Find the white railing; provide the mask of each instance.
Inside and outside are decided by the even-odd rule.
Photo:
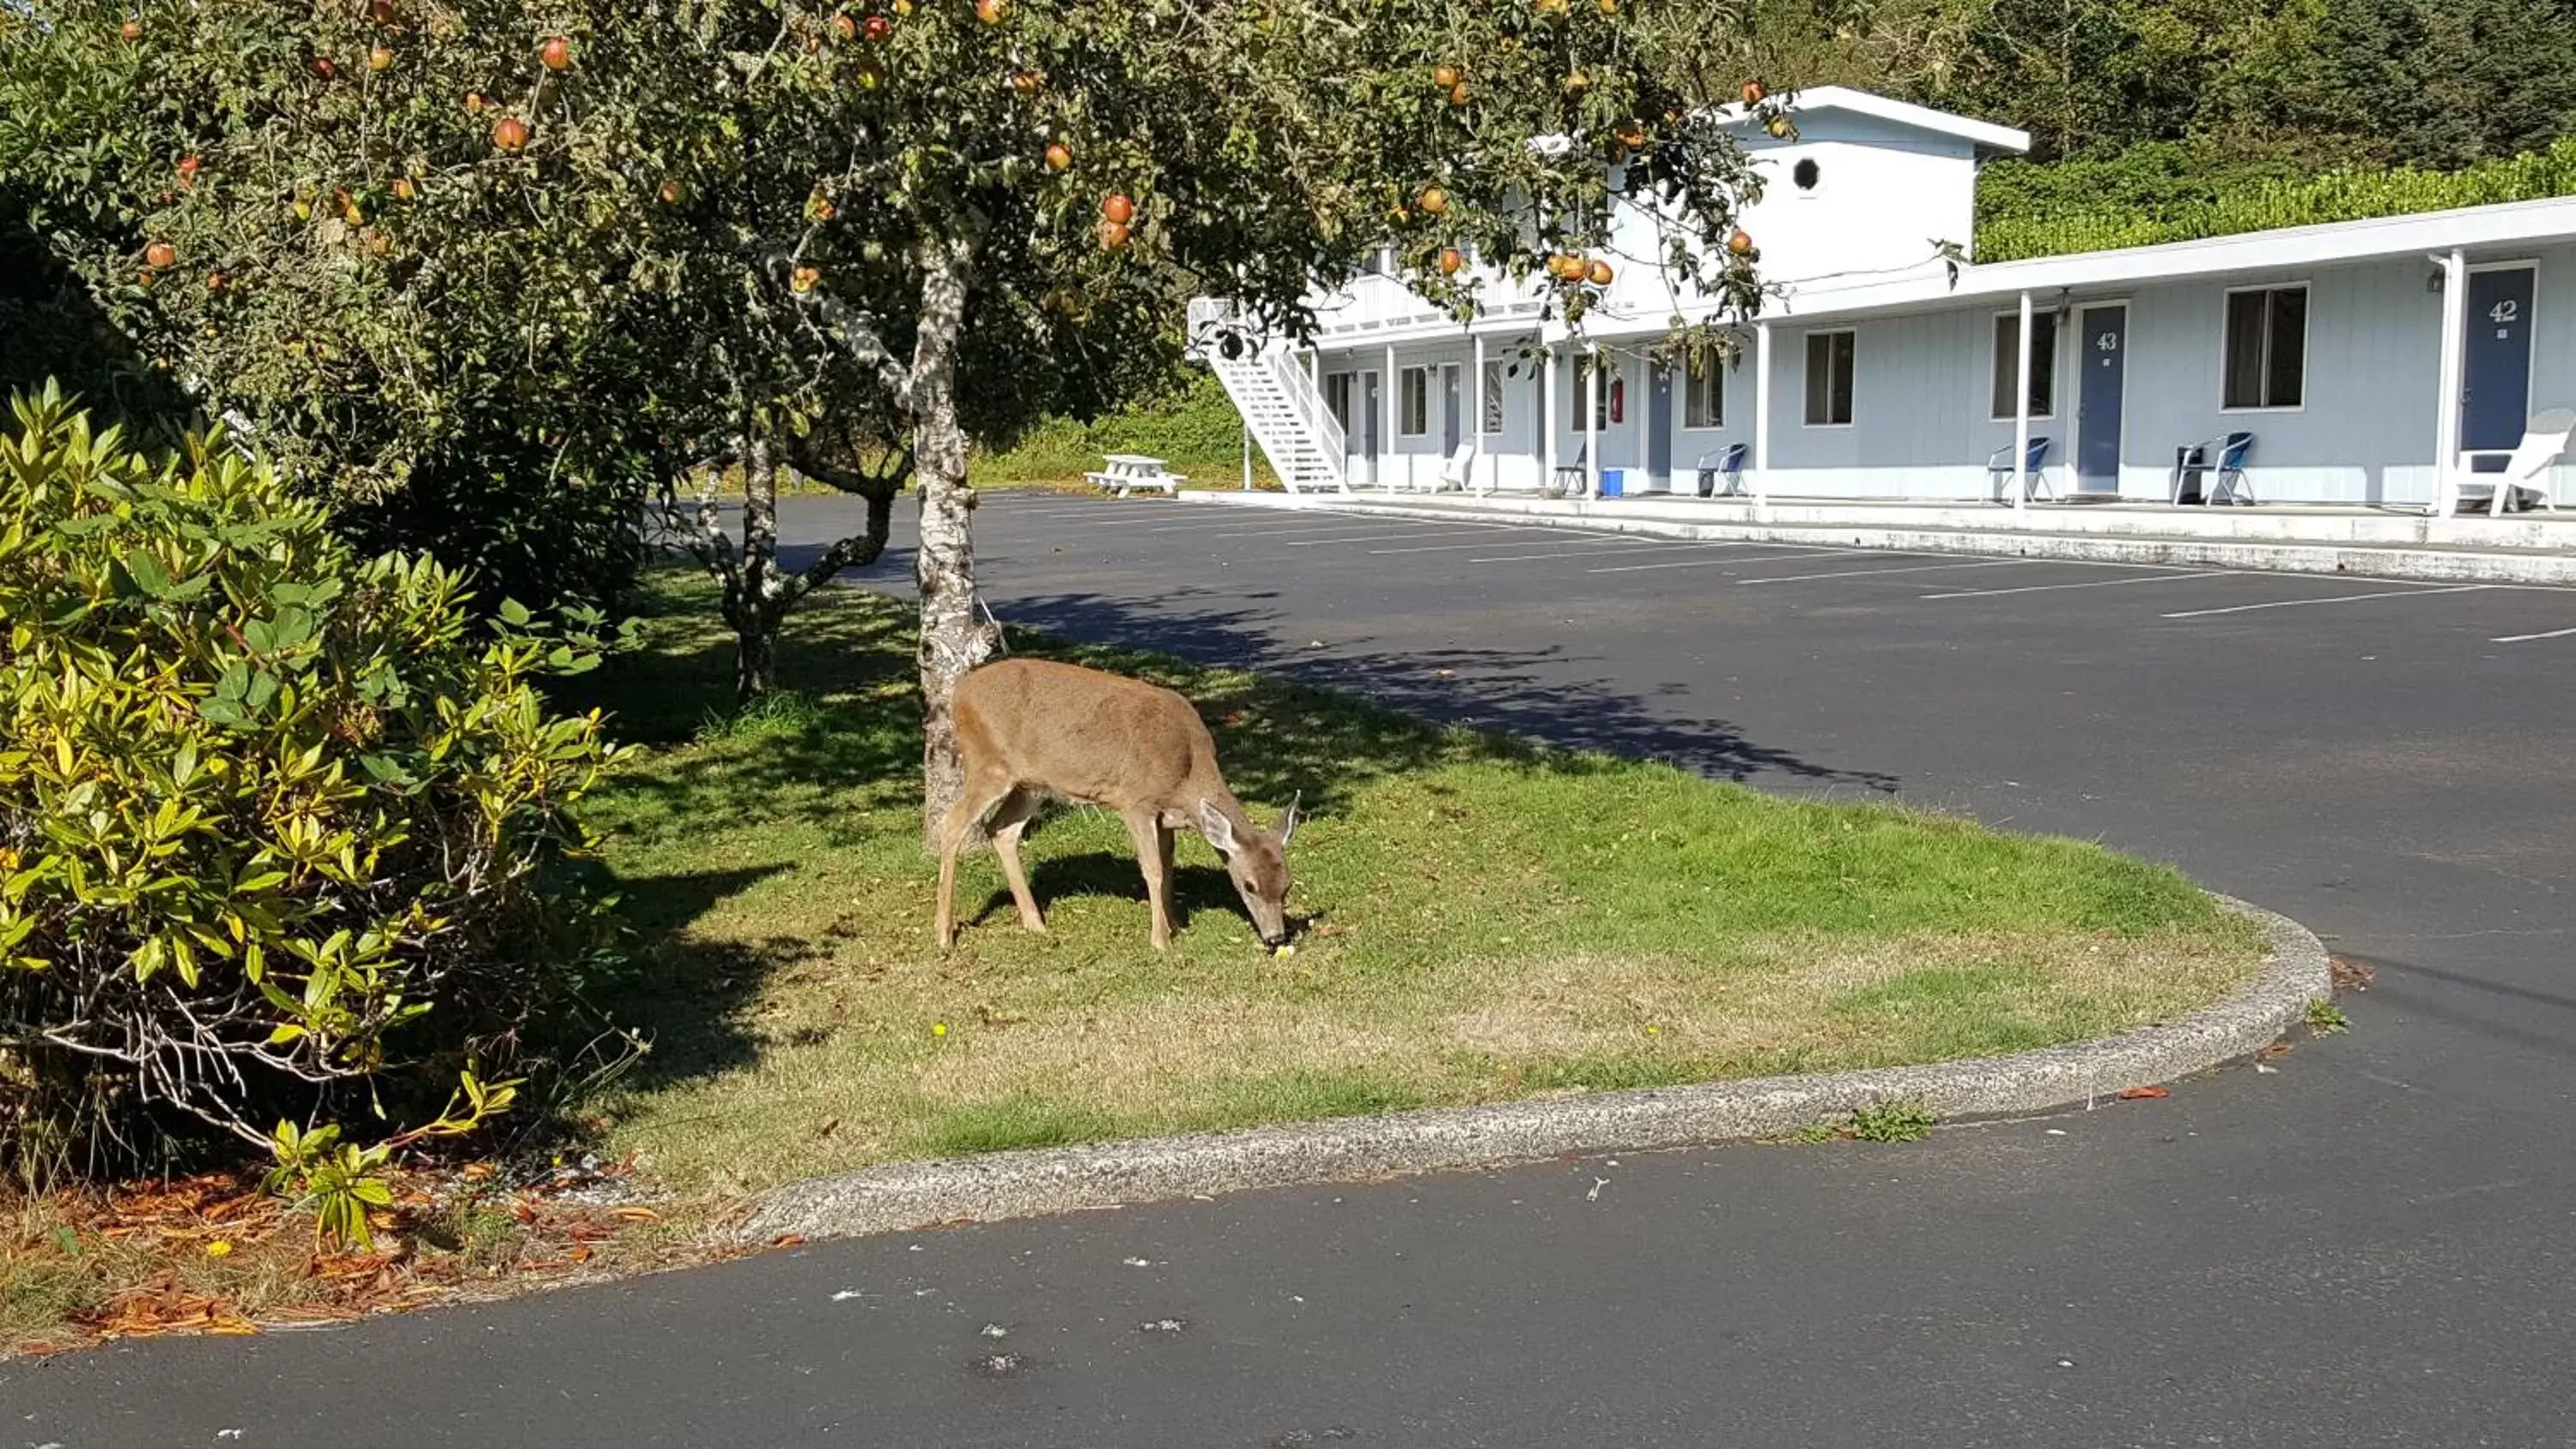
[[[1282,395],[1289,401],[1306,432],[1338,479],[1347,473],[1345,427],[1334,416],[1296,354],[1284,348],[1268,352],[1263,359]]]

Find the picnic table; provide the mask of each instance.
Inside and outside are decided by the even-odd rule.
[[[1173,493],[1186,477],[1168,471],[1163,460],[1153,456],[1130,454],[1110,454],[1105,456],[1105,468],[1084,474],[1086,480],[1121,497],[1138,488],[1151,488]]]

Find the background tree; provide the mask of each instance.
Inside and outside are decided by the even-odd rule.
[[[231,417],[305,487],[330,494],[359,528],[476,566],[486,597],[614,593],[636,561],[636,516],[667,445],[654,299],[628,284],[641,253],[631,200],[601,181],[634,162],[612,150],[539,156],[501,142],[508,116],[549,91],[534,11],[503,3],[314,5],[265,0],[215,6],[44,0],[0,26],[0,183],[22,203],[24,223],[156,374],[180,384],[207,413]],[[598,101],[605,116],[633,115],[641,85]]]

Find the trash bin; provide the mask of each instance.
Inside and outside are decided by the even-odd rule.
[[[1606,468],[1600,471],[1600,494],[1604,497],[1622,496],[1624,491],[1624,469]]]

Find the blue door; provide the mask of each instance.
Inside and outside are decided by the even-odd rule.
[[[2081,364],[2077,402],[2078,449],[2077,488],[2081,493],[2118,493],[2124,404],[2126,306],[2122,304],[2082,308],[2077,355]]]
[[[2532,357],[2531,326],[2536,272],[2529,267],[2474,272],[2470,275],[2465,340],[2460,446],[2466,450],[2511,450],[2520,442],[2529,413],[2529,387]]]
[[[1671,487],[1673,478],[1672,445],[1672,372],[1667,366],[1652,366],[1644,425],[1647,432],[1646,465],[1648,491],[1661,491]]]

